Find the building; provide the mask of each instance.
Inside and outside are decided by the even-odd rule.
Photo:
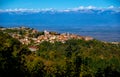
[[[87,36],[85,36],[84,39],[86,41],[93,40],[93,37]]]

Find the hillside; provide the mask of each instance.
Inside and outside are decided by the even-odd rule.
[[[0,77],[6,77],[10,76],[14,77],[18,76],[16,77],[24,77],[25,75],[25,69],[23,63],[25,55],[27,55],[31,52],[25,47],[27,46],[22,45],[17,39],[13,38],[9,35],[6,33],[4,33],[0,31]]]
[[[82,39],[70,39],[65,42],[66,43],[56,42],[52,43],[45,41],[36,46],[38,47],[38,50],[34,52],[32,52],[28,49],[28,45],[24,45],[20,43],[17,39],[11,37],[8,33],[3,33],[1,30],[0,33],[0,77],[6,77],[10,76],[15,77],[114,77],[119,77],[120,75],[120,44],[116,44],[106,43],[96,40],[91,40],[87,41]]]

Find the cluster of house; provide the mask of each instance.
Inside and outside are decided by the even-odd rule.
[[[30,44],[31,42],[30,38],[31,39],[33,40],[32,41],[36,44],[38,44],[44,41],[48,41],[52,43],[56,42],[56,41],[64,43],[66,43],[64,42],[70,39],[83,39],[87,41],[89,40],[93,40],[93,38],[92,37],[84,36],[86,37],[76,35],[74,34],[65,33],[57,35],[50,34],[49,32],[45,30],[44,33],[44,35],[41,35],[36,38],[33,38],[26,37],[22,39],[19,39],[19,41],[23,44]]]
[[[44,29],[44,34],[42,35],[37,36],[39,37],[31,37],[27,36],[30,34],[29,31],[30,29],[31,31],[31,33],[34,33],[34,34],[39,32],[38,31],[33,29],[31,30],[31,29],[24,28],[26,27],[22,27],[20,28],[10,28],[13,29],[17,29],[17,30],[21,29],[26,31],[27,32],[26,36],[25,34],[23,38],[22,35],[21,35],[18,33],[10,33],[10,35],[14,38],[18,39],[22,44],[26,44],[27,45],[31,43],[31,42],[35,44],[38,44],[44,41],[48,41],[52,43],[56,42],[56,41],[60,42],[65,43],[66,40],[73,39],[83,39],[87,41],[89,40],[93,40],[93,38],[88,36],[81,36],[73,34],[66,33],[60,34],[52,34],[49,32],[45,30]]]
[[[49,32],[45,30],[44,33],[44,35],[38,36],[37,41],[37,42],[48,41],[52,43],[54,43],[56,41],[64,43],[66,43],[64,42],[70,39],[83,39],[87,41],[88,40],[93,40],[93,38],[91,37],[86,37],[80,36],[73,34],[65,33],[57,35],[53,35],[49,33]]]
[[[24,35],[19,34],[21,33],[9,33],[12,37],[17,39],[23,44],[27,45],[32,43],[36,45],[42,43],[40,42],[47,41],[53,43],[57,41],[59,42],[66,43],[64,42],[70,39],[82,39],[87,41],[92,40],[93,40],[93,38],[88,36],[81,36],[73,34],[66,33],[60,34],[52,34],[49,32],[45,30],[44,31],[43,35],[40,35],[36,37],[30,37],[29,34],[34,34],[38,33],[38,31],[33,29],[30,29],[23,27],[19,28],[9,28],[13,30],[15,29],[18,30],[23,30],[27,33]],[[29,47],[31,51],[35,51],[37,48],[35,46],[31,46]],[[1,29],[5,30],[7,29],[3,28]],[[31,32],[28,31],[32,30],[31,31]]]
[[[56,41],[64,43],[66,43],[64,42],[70,39],[83,39],[87,41],[89,40],[93,40],[93,38],[91,37],[86,36],[82,37],[84,36],[80,36],[73,34],[65,33],[57,35],[50,34],[49,32],[45,30],[44,33],[44,35],[41,35],[36,38],[32,38],[32,39],[34,42],[34,43],[38,44],[44,41],[48,41],[52,43],[56,42]],[[39,48],[36,46],[29,46],[29,48],[31,51],[35,51]],[[30,43],[30,39],[29,41],[26,37],[23,42],[23,39],[22,41],[20,40],[23,44],[29,44]]]

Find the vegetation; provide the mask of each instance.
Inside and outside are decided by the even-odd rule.
[[[6,77],[10,76],[13,77],[114,77],[119,77],[120,75],[120,44],[116,44],[106,43],[96,40],[87,41],[83,40],[76,40],[72,39],[65,42],[66,43],[57,42],[53,43],[47,42],[45,41],[38,45],[39,49],[35,52],[33,52],[29,51],[27,46],[26,45],[22,45],[18,40],[13,38],[9,35],[6,33],[0,32],[0,77]]]
[[[10,76],[15,77],[17,76],[18,77],[24,76],[25,74],[25,67],[23,66],[25,58],[24,57],[28,55],[29,53],[30,55],[30,52],[27,48],[26,50],[26,46],[24,46],[17,40],[13,38],[9,35],[5,33],[0,32],[0,77],[6,77]]]

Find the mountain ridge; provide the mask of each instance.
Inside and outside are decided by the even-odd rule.
[[[22,8],[8,9],[0,9],[0,13],[5,12],[17,12],[15,13],[19,12],[23,12],[22,13],[26,12],[33,13],[37,13],[44,12],[42,13],[47,12],[57,13],[60,12],[58,13],[65,12],[81,12],[86,13],[87,12],[88,13],[92,11],[93,12],[98,11],[99,12],[112,11],[110,12],[120,13],[120,7],[116,7],[112,6],[102,8],[100,7],[89,6],[85,7],[84,6],[80,6],[76,8],[59,9],[52,8],[38,9],[30,9]]]

